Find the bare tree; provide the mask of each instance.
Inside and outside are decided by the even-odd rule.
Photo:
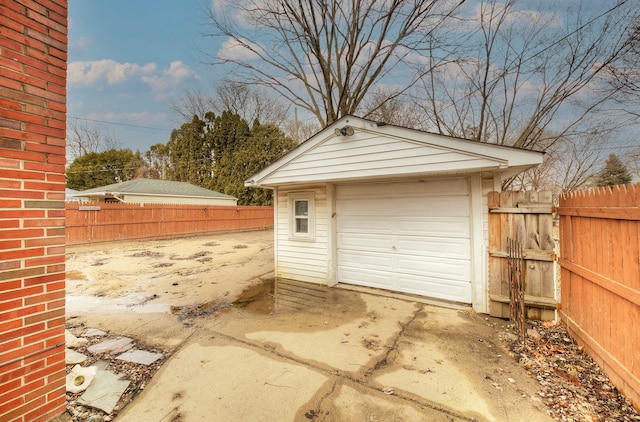
[[[288,119],[281,128],[286,135],[297,143],[300,143],[308,139],[318,132],[321,128],[318,123],[314,118],[299,118],[296,110],[294,110],[294,115],[293,119]]]
[[[186,89],[182,97],[179,99],[173,102],[172,107],[178,118],[177,123],[182,124],[182,123],[191,121],[194,115],[196,115],[203,118],[206,113],[214,110],[216,106],[216,101],[211,95],[199,89]]]
[[[414,106],[413,101],[402,96],[393,96],[398,90],[391,87],[378,85],[372,93],[362,104],[363,113],[358,113],[369,119],[399,126],[418,129],[424,127],[424,119],[422,113]]]
[[[461,38],[456,49],[450,51],[444,63],[437,67],[431,62],[427,67],[433,70],[421,82],[421,98],[417,103],[429,120],[428,125],[436,132],[480,141],[529,149],[548,150],[557,142],[564,144],[559,148],[568,152],[581,150],[581,139],[599,142],[606,138],[594,138],[589,135],[597,130],[602,136],[604,126],[614,131],[620,115],[613,115],[611,105],[621,91],[607,83],[609,67],[626,52],[629,26],[638,16],[637,7],[625,0],[597,8],[579,3],[564,11],[544,9],[548,4],[541,2],[539,10],[520,9],[522,2],[487,0],[479,3],[474,16],[469,17],[459,32]],[[432,57],[439,57],[438,48],[434,45]],[[572,186],[572,182],[566,180],[559,185]]]
[[[234,74],[237,78],[272,89],[302,110],[310,112],[322,126],[326,126],[342,116],[355,113],[373,87],[394,72],[395,77],[401,74],[406,81],[399,90],[406,91],[430,70],[409,65],[424,61],[423,47],[429,39],[434,44],[435,30],[447,23],[463,1],[419,0],[353,0],[345,2],[337,0],[313,0],[306,2],[287,0],[230,0],[215,3],[208,11],[208,18],[212,31],[205,35],[223,38],[225,48],[211,56],[213,63],[235,64]]]
[[[264,124],[271,124],[281,127],[289,118],[289,111],[290,107],[277,98],[269,95],[264,89],[241,82],[228,80],[216,85],[216,102],[213,111],[220,115],[224,110],[229,110],[239,115],[250,124],[256,120]]]
[[[89,153],[97,153],[119,148],[119,144],[115,139],[113,135],[88,120],[84,120],[76,118],[70,118],[67,133],[66,146],[67,144],[67,156],[70,162],[73,160]]]
[[[624,157],[624,163],[631,173],[634,178],[634,180],[640,182],[640,147],[632,149],[624,154],[620,154]]]
[[[224,80],[214,86],[215,94],[209,94],[201,90],[185,90],[183,97],[173,103],[173,109],[177,114],[179,123],[190,122],[195,114],[202,118],[209,112],[213,112],[217,115],[221,115],[225,111],[231,111],[250,123],[257,120],[262,124],[271,124],[283,128],[287,127],[292,119],[289,113],[290,106],[259,87],[249,85],[248,83],[230,80]]]
[[[626,51],[626,27],[637,12],[629,2],[623,1],[605,10],[582,9],[581,4],[563,14],[540,10],[520,10],[515,0],[504,2],[489,0],[479,3],[477,14],[471,21],[477,26],[466,39],[467,48],[458,48],[448,59],[448,63],[430,74],[422,82],[422,91],[425,96],[421,104],[431,121],[431,126],[438,132],[482,141],[531,149],[546,149],[556,140],[585,134],[585,123],[593,122],[590,117],[603,112],[602,106],[616,95],[617,90],[611,90],[603,83],[607,68]],[[555,134],[552,138],[544,137],[551,131]],[[556,124],[562,119],[562,127]]]
[[[593,140],[598,139],[598,134],[592,132],[591,136],[577,140],[559,139],[547,148],[543,163],[539,166],[524,172],[517,176],[513,182],[510,188],[525,190],[549,190],[557,194],[577,190],[588,186],[592,183],[593,176],[597,171],[601,157],[600,145]]]
[[[628,30],[628,36],[626,42],[626,54],[622,55],[609,69],[612,77],[612,83],[624,91],[624,92],[637,98],[640,93],[640,71],[637,69],[640,62],[640,20],[636,20]]]

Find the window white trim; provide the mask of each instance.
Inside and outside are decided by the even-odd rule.
[[[290,240],[299,240],[310,241],[314,240],[315,234],[315,196],[314,192],[297,192],[288,194],[289,233]],[[306,201],[306,213],[304,213],[305,205]],[[296,213],[297,209],[299,213],[298,216]]]

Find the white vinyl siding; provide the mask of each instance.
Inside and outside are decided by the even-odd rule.
[[[467,178],[439,179],[420,182],[338,185],[336,191],[338,266],[337,282],[380,288],[467,303],[472,303],[470,208],[469,184]]]
[[[323,185],[291,188],[280,187],[277,191],[277,207],[275,240],[277,244],[277,253],[275,273],[277,277],[327,285],[328,267],[327,241],[328,227],[326,204],[326,189]],[[292,232],[294,223],[292,202],[294,198],[303,199],[313,197],[309,205],[309,231],[313,234],[312,238],[297,238]]]
[[[495,159],[467,153],[449,150],[442,147],[404,140],[378,136],[369,133],[357,131],[355,135],[330,138],[279,168],[277,172],[268,177],[269,184],[278,184],[294,181],[298,183],[321,181],[335,181],[359,178],[370,178],[386,176],[470,171],[486,168],[495,168],[498,164]]]

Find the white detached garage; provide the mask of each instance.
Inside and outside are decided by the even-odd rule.
[[[477,312],[488,312],[488,220],[487,193],[499,189],[503,180],[542,162],[542,153],[476,142],[378,123],[347,115],[313,137],[245,182],[246,186],[274,189],[275,224],[274,228],[275,271],[276,277],[332,286],[338,284],[372,287],[472,305]]]

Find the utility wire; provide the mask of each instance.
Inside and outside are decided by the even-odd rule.
[[[152,130],[167,132],[171,132],[173,130],[146,126],[130,124],[107,121],[95,119],[91,119],[72,116],[68,116],[68,118],[73,119],[79,120],[86,121],[101,123],[114,125],[121,126],[137,128]]]

